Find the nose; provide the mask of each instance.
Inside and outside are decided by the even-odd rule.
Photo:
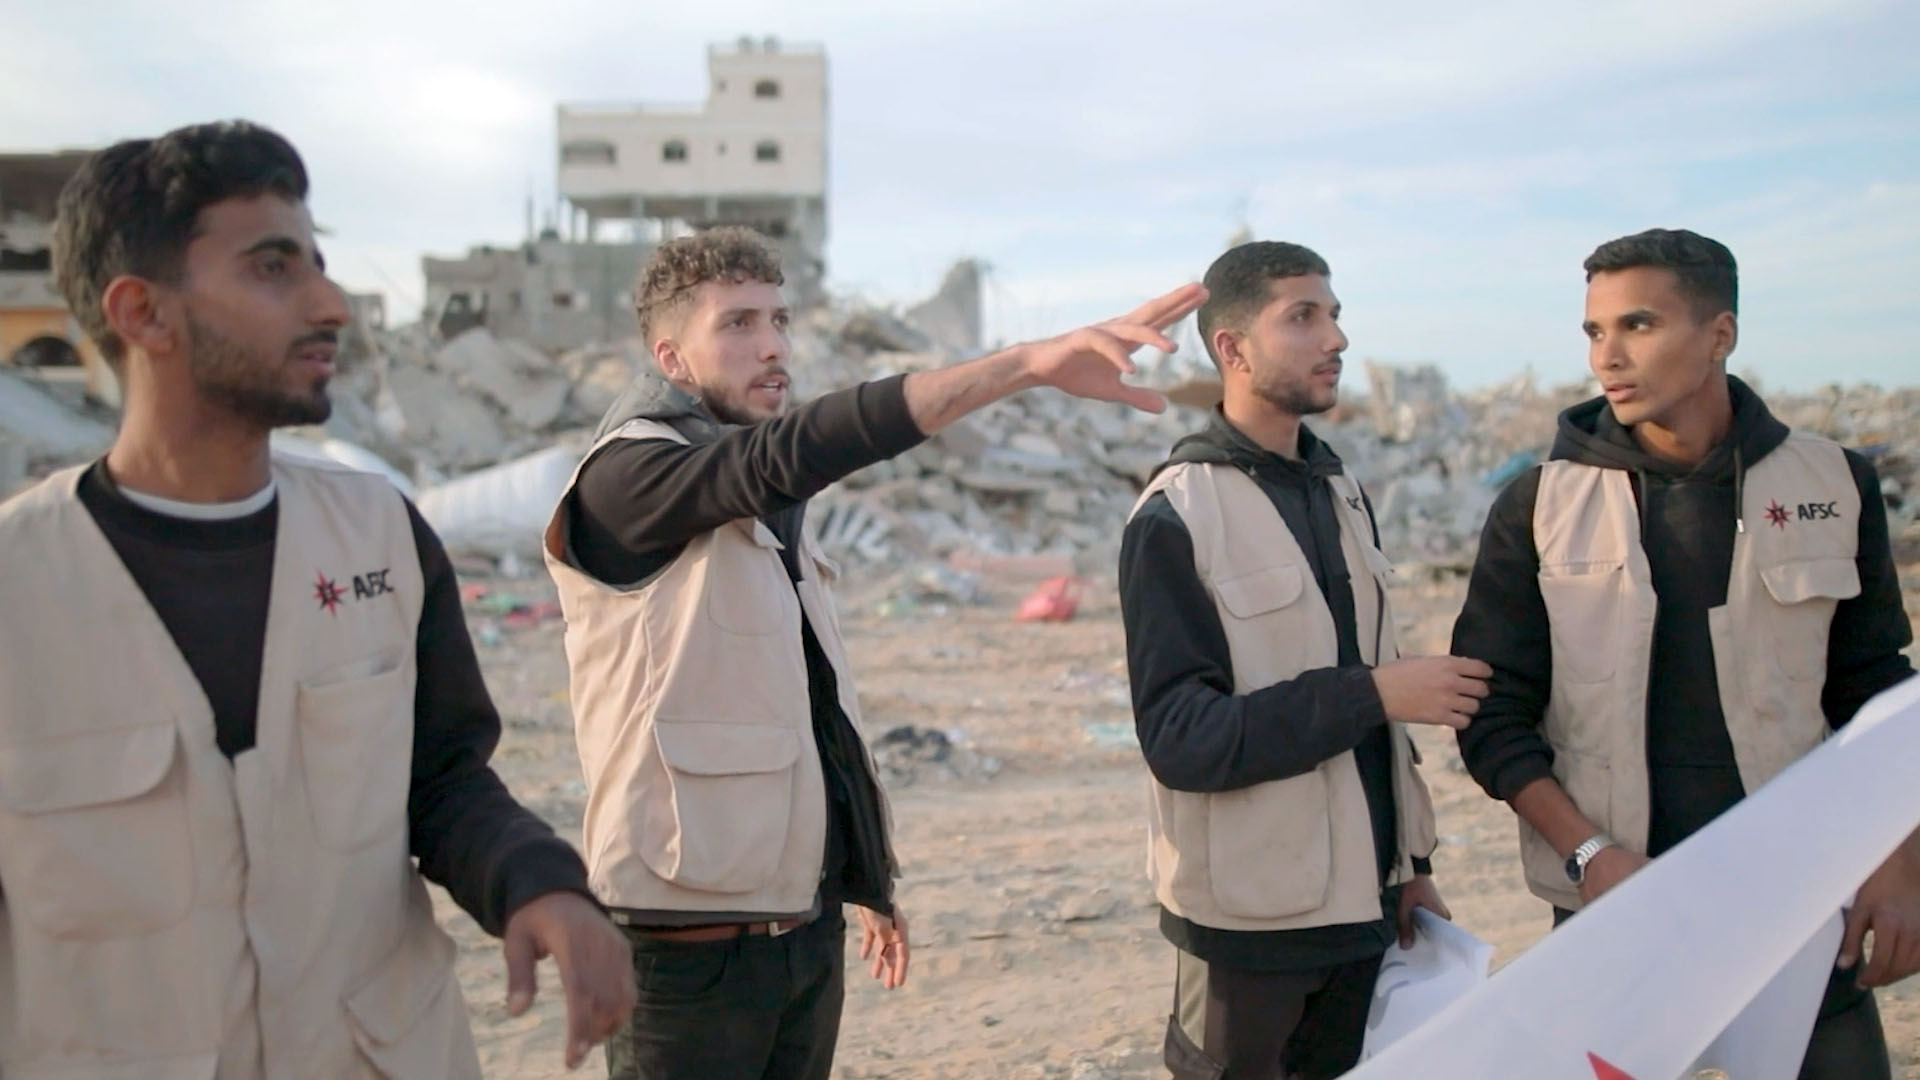
[[[784,330],[774,325],[769,320],[764,331],[764,339],[761,345],[761,357],[763,363],[773,365],[785,363],[790,353],[790,343],[788,335]]]
[[[1591,342],[1589,353],[1590,368],[1597,374],[1606,371],[1616,371],[1625,368],[1628,358],[1624,348],[1617,336],[1607,335]]]
[[[315,275],[316,286],[312,309],[308,318],[317,326],[328,329],[338,330],[352,321],[352,308],[345,291],[329,277],[322,275]]]
[[[1338,324],[1334,324],[1332,328],[1333,332],[1330,344],[1329,355],[1337,356],[1345,352],[1349,346],[1350,342],[1344,331]]]

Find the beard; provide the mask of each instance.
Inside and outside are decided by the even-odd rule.
[[[331,403],[326,391],[328,379],[322,377],[308,390],[290,389],[278,381],[291,361],[286,357],[268,358],[188,314],[186,325],[191,346],[190,373],[199,395],[244,420],[268,428],[324,423],[331,416]]]
[[[1319,415],[1328,411],[1337,403],[1337,388],[1321,388],[1304,379],[1284,379],[1256,385],[1254,389],[1257,396],[1280,411],[1297,416]]]
[[[735,392],[717,383],[696,382],[699,397],[703,405],[716,420],[724,424],[740,426],[751,426],[783,414],[786,410],[791,394],[783,396],[781,407],[770,413],[756,410],[747,403],[747,391]],[[783,368],[779,374],[786,374]]]

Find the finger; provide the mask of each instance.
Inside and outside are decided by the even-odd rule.
[[[1131,357],[1132,347],[1104,328],[1088,328],[1077,343],[1083,351],[1097,353],[1104,358],[1122,375],[1133,374],[1136,369]]]
[[[1472,678],[1485,679],[1492,677],[1494,672],[1491,666],[1485,662],[1477,659],[1464,657],[1453,657],[1456,673]]]
[[[1859,960],[1864,938],[1871,921],[1868,909],[1860,904],[1847,911],[1842,942],[1836,966],[1841,969],[1853,967]]]
[[[1489,684],[1483,680],[1468,678],[1456,679],[1455,692],[1478,699],[1483,699],[1490,694]]]
[[[1134,322],[1164,328],[1198,308],[1206,300],[1207,292],[1200,283],[1189,283],[1144,303],[1119,321]]]
[[[907,980],[911,954],[910,945],[903,935],[898,947],[898,971],[896,983],[896,988],[904,986]]]
[[[510,924],[503,939],[502,947],[507,969],[507,1008],[509,1015],[518,1017],[532,1005],[536,991],[535,969],[537,946],[531,933],[522,926]]]
[[[1421,905],[1444,920],[1452,921],[1451,911],[1437,893],[1431,893]]]
[[[1882,918],[1875,921],[1867,964],[1862,969],[1859,980],[1861,986],[1870,988],[1888,985],[1902,978],[1902,964],[1912,947],[1912,935],[1906,932],[1891,918]]]
[[[859,955],[862,960],[868,960],[872,955],[879,937],[871,924],[863,926],[861,945]]]
[[[1113,322],[1100,325],[1099,329],[1134,346],[1150,346],[1164,353],[1171,353],[1177,350],[1176,344],[1151,326],[1125,322]]]
[[[1481,704],[1480,699],[1468,696],[1456,695],[1448,702],[1448,709],[1452,712],[1460,715],[1465,718],[1470,718],[1477,714]]]

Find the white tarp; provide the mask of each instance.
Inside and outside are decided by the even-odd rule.
[[[572,449],[559,445],[496,467],[472,473],[424,491],[416,502],[422,514],[449,549],[498,556],[513,554],[532,556],[539,554],[544,531],[581,455]]]
[[[1442,1013],[1348,1075],[1350,1080],[1485,1080],[1489,1077],[1526,1077],[1532,1080],[1674,1080],[1685,1076],[1737,1021],[1758,1033],[1795,1024],[1802,1043],[1811,1023],[1804,1001],[1817,999],[1835,957],[1834,918],[1856,889],[1920,823],[1920,788],[1914,766],[1920,759],[1920,677],[1875,697],[1842,731],[1710,825],[1652,863]],[[1757,1017],[1746,1010],[1765,993],[1788,1015]],[[1799,958],[1802,973],[1775,980]],[[1716,1053],[1745,1055],[1745,1049],[1719,1044]],[[1770,1074],[1729,1072],[1741,1080]]]

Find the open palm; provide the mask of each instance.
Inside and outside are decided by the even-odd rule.
[[[1200,284],[1188,284],[1149,301],[1124,315],[1033,344],[1027,363],[1034,380],[1080,397],[1121,402],[1152,413],[1165,409],[1165,399],[1155,392],[1128,384],[1122,379],[1136,370],[1130,356],[1137,348],[1150,345],[1164,352],[1173,353],[1175,345],[1163,332],[1202,304],[1208,295]]]

